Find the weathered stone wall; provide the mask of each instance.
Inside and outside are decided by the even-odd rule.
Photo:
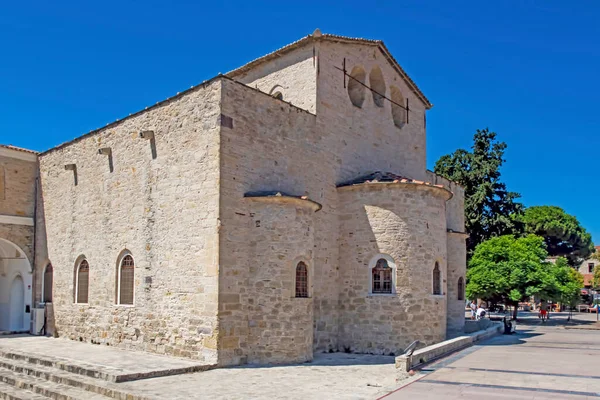
[[[445,202],[450,194],[443,189],[414,184],[364,184],[338,189],[340,197],[340,305],[341,309],[340,326],[340,347],[351,351],[381,354],[398,353],[415,339],[429,345],[445,339],[446,333],[446,276],[447,272]],[[394,294],[370,294],[370,263],[380,254],[390,255],[396,264]],[[441,271],[442,295],[433,295],[433,271],[436,261]]]
[[[321,165],[322,169],[331,170],[334,185],[374,171],[388,171],[418,179],[423,179],[425,168],[425,138],[424,119],[425,107],[412,93],[376,47],[348,44],[339,44],[326,41],[318,43],[317,130],[323,138],[321,147],[331,153]],[[339,258],[338,245],[330,241],[331,232],[339,231],[338,221],[324,221],[323,237],[316,240],[322,246],[315,251],[316,263],[332,267],[315,282],[315,342],[318,352],[333,347],[338,349],[338,330],[345,324],[339,320],[339,304],[343,304],[339,297],[338,288],[343,286],[338,270],[345,267],[336,263]],[[383,107],[376,106],[371,92],[367,90],[362,108],[355,107],[350,100],[347,88],[350,79],[346,77],[346,88],[341,70],[343,58],[346,58],[346,68],[349,73],[358,64],[366,70],[366,84],[369,84],[369,72],[377,65],[382,71],[386,86],[386,96],[390,98],[390,84],[395,85],[409,101],[412,111],[408,123],[401,128],[395,126],[392,118],[390,101],[383,101]],[[324,210],[329,206],[336,213],[347,212],[338,202],[336,189],[331,184],[324,193]]]
[[[37,163],[10,157],[0,156],[0,215],[18,216],[25,217],[33,217],[34,212],[35,182],[37,175]]]
[[[463,333],[465,321],[465,307],[466,303],[465,299],[466,277],[466,234],[447,232],[447,239],[448,264],[447,281],[447,328],[448,336],[452,336],[458,334]],[[463,281],[462,295],[459,295],[459,287],[458,282],[461,277]]]
[[[378,48],[371,46],[348,44],[342,45],[328,41],[320,42],[319,55],[319,70],[317,92],[318,103],[317,108],[318,129],[328,133],[330,137],[329,148],[335,151],[337,164],[336,179],[338,183],[354,178],[359,175],[378,170],[391,172],[415,179],[425,179],[426,163],[425,106],[408,87],[404,81],[384,57]],[[350,100],[347,85],[345,89],[341,69],[344,58],[346,59],[346,68],[349,74],[355,66],[361,66],[366,72],[366,84],[370,86],[369,77],[370,73],[376,66],[381,69],[386,87],[385,94],[389,99],[392,85],[398,88],[411,109],[407,123],[401,128],[396,127],[392,118],[391,102],[385,100],[382,107],[376,106],[371,92],[365,88],[365,99],[361,108],[354,106]]]
[[[6,156],[0,155],[0,219],[0,267],[0,330],[14,328],[10,322],[10,293],[13,280],[19,276],[23,279],[24,287],[24,307],[33,306],[33,274],[31,265],[34,261],[33,245],[34,241],[34,227],[30,226],[34,211],[35,183],[37,175],[37,162],[34,154],[12,150],[2,149]],[[27,313],[24,309],[23,322],[17,330],[27,330],[30,326],[31,312]],[[29,218],[28,222],[24,221]]]
[[[305,165],[319,165],[311,173],[315,183],[314,190],[306,191],[308,195],[324,205],[315,223],[315,243],[314,256],[315,268],[314,299],[315,331],[314,346],[316,351],[338,350],[339,307],[338,222],[338,200],[335,184],[376,170],[389,171],[422,180],[425,175],[425,106],[408,87],[405,81],[392,67],[375,46],[333,43],[328,41],[316,41],[243,73],[233,73],[233,78],[267,93],[278,84],[284,87],[283,98],[300,107],[316,113],[316,138],[309,137],[307,143],[297,142],[295,151],[285,150],[294,156],[301,153]],[[361,108],[352,105],[340,70],[344,57],[349,71],[356,65],[362,65],[368,74],[376,66],[381,69],[386,86],[385,95],[390,98],[390,85],[397,87],[409,102],[411,110],[408,121],[401,129],[394,125],[390,102],[384,101],[382,108],[375,105],[371,92],[366,91],[365,100]],[[303,174],[306,167],[287,169],[287,161],[280,165],[268,165],[261,178],[276,177],[281,183],[281,190],[302,191],[303,178],[299,179],[297,174]],[[308,147],[306,155],[303,150]]]
[[[219,144],[221,80],[217,79],[127,119],[40,156],[41,182],[43,193],[43,221],[47,235],[47,258],[54,265],[54,314],[57,334],[72,339],[187,357],[213,362],[217,361],[218,227]],[[131,252],[135,261],[134,306],[116,305],[116,278],[118,258],[126,248]],[[77,258],[85,255],[90,266],[89,304],[74,304],[74,275]],[[140,131],[155,131],[155,160],[150,140],[140,138]],[[108,156],[98,154],[98,148],[112,148],[114,172],[110,172]],[[73,171],[65,170],[65,164],[77,164],[78,186],[74,185]]]
[[[309,44],[290,53],[285,54],[268,63],[263,63],[247,71],[234,72],[231,76],[235,80],[268,94],[273,95],[278,92],[282,94],[283,100],[314,114],[316,110],[316,95],[317,75],[316,60],[313,51],[315,44]]]
[[[10,224],[4,224],[0,223],[0,239],[8,240],[20,248],[25,254],[29,262],[31,263],[33,259],[33,237],[34,229],[30,226]],[[11,254],[11,258],[16,255]]]
[[[434,184],[442,185],[453,193],[452,197],[446,204],[446,208],[447,228],[455,232],[465,232],[464,201],[464,188],[456,183],[442,177],[429,170],[428,169],[426,179],[427,181]]]
[[[430,171],[427,171],[427,180],[432,183],[442,185],[452,192],[453,196],[446,204],[446,216],[448,233],[447,238],[448,264],[448,281],[447,285],[448,289],[447,300],[448,307],[447,314],[447,327],[448,335],[451,336],[464,332],[465,316],[465,296],[463,287],[463,296],[459,296],[459,290],[458,283],[461,276],[466,288],[466,239],[468,236],[465,232],[464,205],[464,190],[461,186]]]
[[[313,299],[293,298],[293,271],[298,260],[304,260],[312,271],[313,283],[321,267],[313,261],[314,234],[318,231],[312,221],[321,215],[301,205],[257,202],[243,197],[247,192],[278,191],[295,195],[318,197],[325,183],[318,170],[310,167],[318,165],[319,137],[314,130],[315,116],[236,82],[224,81],[222,113],[233,119],[233,128],[223,127],[221,131],[220,280],[219,312],[220,334],[220,364],[226,364],[305,361],[312,358],[312,318]]]
[[[313,352],[313,334],[312,330],[313,316],[313,298],[295,298],[295,270],[298,262],[304,262],[307,266],[311,266],[314,243],[313,233],[314,229],[313,219],[315,211],[310,204],[283,203],[274,198],[266,198],[264,203],[250,200],[249,210],[255,223],[248,219],[247,241],[249,241],[246,256],[249,266],[247,292],[242,295],[248,306],[248,363],[273,363],[302,362],[312,360]]]

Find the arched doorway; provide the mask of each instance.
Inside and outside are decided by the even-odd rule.
[[[0,331],[9,331],[24,332],[29,331],[30,326],[32,297],[32,272],[30,263],[25,253],[16,244],[4,239],[0,239]]]
[[[20,331],[24,330],[25,308],[25,303],[24,299],[25,293],[23,280],[20,275],[14,278],[11,286],[9,302],[9,331]]]

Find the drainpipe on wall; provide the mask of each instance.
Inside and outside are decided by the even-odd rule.
[[[34,335],[39,333],[35,332],[34,319],[33,321],[34,310],[36,305],[35,292],[37,278],[36,269],[36,258],[37,232],[37,215],[38,197],[38,193],[39,175],[36,173],[34,192],[33,232],[33,240],[32,263],[31,267],[32,269],[32,287],[31,294],[32,298],[30,312],[30,333],[34,334]],[[39,163],[37,166],[38,173],[39,171]]]

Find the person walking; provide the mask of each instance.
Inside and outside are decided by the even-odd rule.
[[[476,315],[477,307],[474,301],[471,301],[470,305],[471,313],[471,320],[475,320],[476,319]]]

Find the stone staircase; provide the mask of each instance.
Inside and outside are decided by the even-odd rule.
[[[99,400],[104,399],[139,400],[148,400],[147,398],[129,393],[120,389],[118,379],[113,375],[108,374],[104,371],[86,365],[82,366],[54,359],[54,358],[25,353],[11,349],[10,351],[0,350],[0,399],[15,400],[49,399],[62,400]]]

